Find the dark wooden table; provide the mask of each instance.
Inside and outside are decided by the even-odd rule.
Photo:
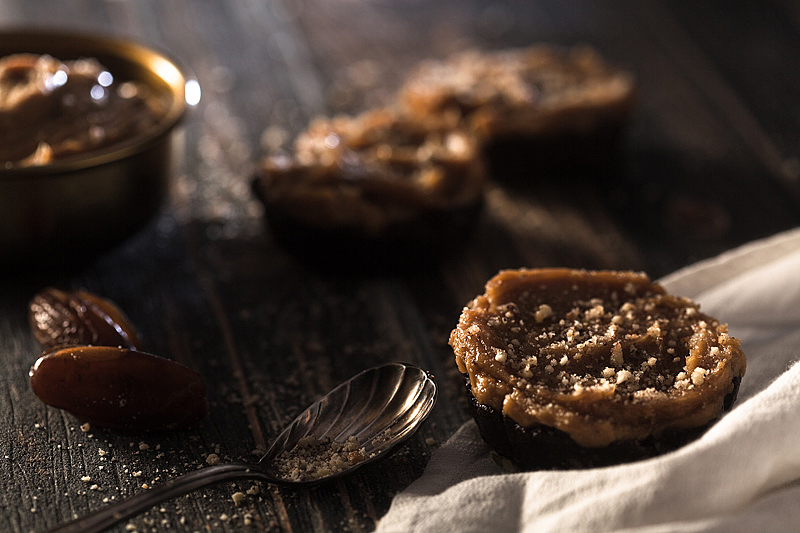
[[[467,418],[447,338],[463,306],[499,268],[551,266],[645,270],[655,277],[745,242],[800,224],[800,3],[787,1],[663,2],[576,1],[276,0],[48,0],[0,0],[0,26],[41,25],[94,30],[135,38],[167,50],[195,71],[204,96],[185,124],[186,160],[177,176],[171,201],[157,218],[129,240],[69,268],[7,273],[0,286],[0,531],[38,531],[203,466],[212,452],[224,460],[253,460],[280,428],[312,400],[367,366],[396,359],[417,363],[436,374],[443,393],[430,420],[401,452],[347,480],[305,491],[261,486],[237,506],[230,495],[250,490],[252,483],[227,483],[171,501],[119,526],[118,531],[370,531],[388,508],[393,496],[421,474],[429,457]],[[344,278],[327,275],[297,262],[274,244],[248,183],[265,143],[298,133],[314,115],[358,111],[384,102],[419,59],[444,56],[467,47],[498,48],[536,43],[592,44],[608,59],[635,72],[641,96],[622,150],[621,164],[612,173],[538,178],[522,191],[493,186],[475,235],[462,254],[411,273]],[[209,384],[211,415],[198,431],[169,434],[124,434],[93,428],[83,432],[77,419],[39,403],[28,385],[28,369],[41,351],[26,325],[26,304],[36,291],[47,285],[87,289],[116,301],[143,333],[147,350],[185,363],[200,371]]]

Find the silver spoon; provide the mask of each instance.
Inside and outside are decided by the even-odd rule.
[[[310,406],[280,433],[262,458],[256,464],[234,463],[210,466],[184,475],[137,495],[52,529],[50,533],[82,532],[87,533],[98,532],[162,502],[212,484],[239,479],[250,479],[282,485],[308,486],[348,475],[360,467],[386,457],[388,453],[411,436],[430,413],[436,400],[437,388],[432,375],[417,366],[404,363],[390,363],[363,371],[340,385]],[[302,438],[304,442],[331,442],[340,443],[357,442],[357,460],[322,476],[313,478],[293,476],[280,469],[276,461],[283,451],[291,454]]]

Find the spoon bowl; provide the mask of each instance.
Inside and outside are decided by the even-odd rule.
[[[416,366],[403,363],[392,363],[366,370],[340,385],[305,410],[279,435],[259,462],[262,469],[285,483],[309,483],[343,476],[364,465],[386,457],[386,453],[393,450],[413,434],[430,412],[436,400],[436,386],[431,375]],[[312,472],[298,478],[281,471],[279,458],[296,448],[300,442],[348,443],[359,451],[361,459],[322,477],[315,477]]]
[[[147,491],[52,529],[49,533],[98,532],[164,501],[177,497],[197,489],[225,481],[250,479],[282,485],[310,486],[346,476],[366,465],[385,458],[416,431],[432,410],[437,396],[437,387],[432,374],[414,365],[396,362],[367,369],[337,387],[310,406],[281,432],[258,463],[233,463],[210,466],[184,475]],[[335,451],[344,446],[355,452],[347,461],[328,462],[324,468],[300,472],[287,466],[293,454],[307,443],[316,443],[314,450]],[[325,461],[329,454],[324,452],[320,460]]]

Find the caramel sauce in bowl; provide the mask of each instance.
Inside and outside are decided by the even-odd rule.
[[[187,111],[186,86],[189,77],[177,63],[162,53],[135,42],[106,36],[41,30],[0,31],[0,58],[42,56],[69,66],[85,60],[98,64],[113,77],[114,86],[107,87],[107,92],[125,84],[123,91],[136,87],[144,89],[155,115],[144,127],[125,129],[118,138],[106,143],[87,144],[58,157],[47,157],[29,164],[5,158],[0,164],[0,249],[6,268],[11,264],[32,266],[52,264],[55,258],[72,258],[104,249],[133,234],[157,213],[168,197],[170,182],[181,140],[180,124]],[[25,131],[25,117],[12,115],[3,128],[13,128],[19,123],[20,132]],[[92,122],[77,116],[73,124],[85,135]]]

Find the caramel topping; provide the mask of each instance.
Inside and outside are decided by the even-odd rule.
[[[629,73],[610,67],[593,49],[584,46],[566,50],[546,45],[538,45],[527,48],[485,53],[476,51],[462,52],[445,61],[425,61],[413,72],[400,92],[401,102],[413,113],[421,115],[461,115],[480,139],[503,134],[522,134],[553,133],[559,131],[587,131],[611,117],[626,115],[634,101],[634,79]]]
[[[549,425],[566,432],[584,446],[602,446],[619,439],[641,438],[665,429],[698,426],[720,415],[724,397],[732,388],[732,380],[744,374],[745,360],[737,340],[728,335],[726,326],[699,311],[699,306],[690,300],[666,294],[662,287],[651,282],[647,276],[630,272],[592,272],[561,269],[503,271],[486,283],[486,293],[476,298],[464,310],[450,340],[459,369],[470,376],[473,394],[480,402],[502,411],[522,426]]]
[[[474,140],[466,132],[413,121],[386,109],[368,111],[356,117],[341,116],[330,119],[318,118],[296,138],[293,155],[275,154],[262,163],[261,189],[267,203],[309,223],[323,226],[363,228],[368,235],[378,235],[393,223],[412,219],[421,211],[471,205],[481,198],[484,179]]]

